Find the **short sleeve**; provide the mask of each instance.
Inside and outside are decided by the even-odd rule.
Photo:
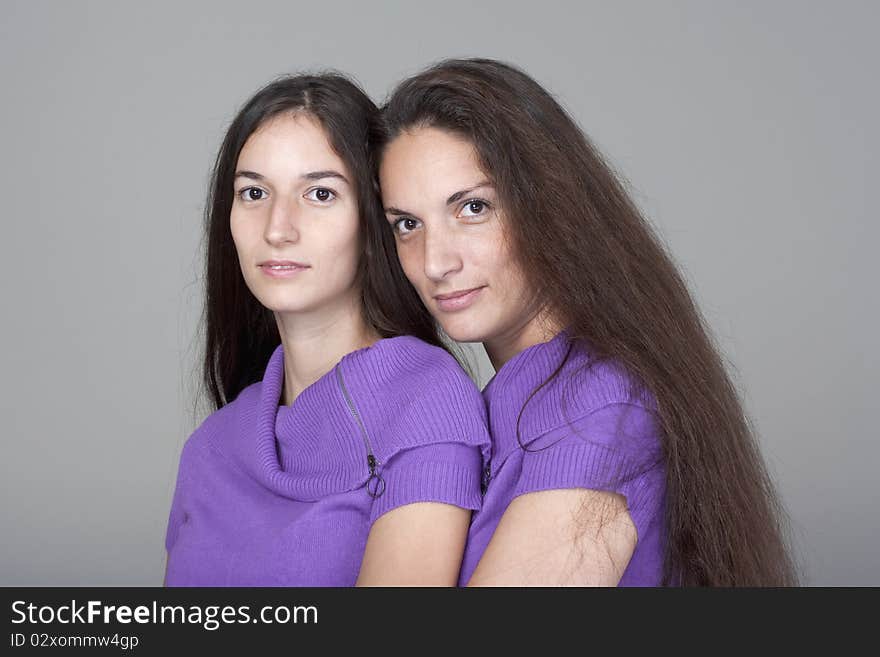
[[[371,512],[371,523],[376,521],[380,516],[398,507],[417,502],[440,502],[476,511],[481,505],[481,488],[482,458],[479,446],[456,442],[430,444],[399,451],[380,468],[379,472],[384,482],[384,492],[374,500]]]
[[[628,510],[640,537],[644,536],[648,525],[661,507],[665,491],[665,473],[659,436],[659,424],[656,414],[640,405],[628,403],[611,403],[539,437],[526,446],[521,474],[513,496],[544,490],[581,488],[619,493],[626,498]]]
[[[373,353],[369,360],[344,362],[343,373],[359,416],[363,422],[375,455],[381,461],[387,463],[404,451],[434,444],[456,443],[479,447],[486,459],[490,448],[485,405],[479,389],[452,356],[441,348],[430,345],[410,336],[402,336],[377,343],[385,346]]]

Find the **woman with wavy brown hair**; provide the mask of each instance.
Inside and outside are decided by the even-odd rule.
[[[608,165],[579,128],[547,91],[522,71],[491,59],[445,60],[398,85],[383,110],[385,133],[378,170],[386,216],[396,235],[398,257],[409,280],[442,329],[458,342],[482,342],[497,372],[484,391],[492,440],[491,462],[486,469],[483,505],[472,521],[459,584],[742,585],[794,585],[798,579],[786,544],[785,517],[746,415],[704,321],[673,262]]]

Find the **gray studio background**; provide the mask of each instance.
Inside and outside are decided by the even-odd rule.
[[[192,397],[197,374],[201,214],[208,173],[227,123],[250,93],[280,73],[333,67],[352,74],[378,101],[402,77],[447,56],[491,56],[519,64],[557,96],[630,182],[636,199],[669,243],[729,361],[792,519],[805,584],[880,585],[877,427],[878,223],[875,209],[879,146],[876,25],[880,15],[877,3],[736,2],[543,2],[521,7],[509,2],[324,3],[287,1],[268,3],[2,2],[0,14],[0,179],[2,183],[2,322],[0,328],[2,471],[0,585],[156,585],[162,583],[166,521],[181,445],[202,417]],[[492,372],[484,355],[478,355],[483,382]]]

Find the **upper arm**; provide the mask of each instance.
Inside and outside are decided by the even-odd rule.
[[[378,518],[370,530],[361,569],[357,581],[357,586],[393,586],[410,585],[433,586],[456,586],[472,511],[454,505],[434,502],[420,502],[397,507]]]
[[[380,470],[386,484],[383,494],[374,500],[371,511],[371,526],[357,585],[436,585],[453,586],[457,583],[472,510],[480,507],[480,488],[481,458],[479,449],[474,446],[457,443],[438,443],[401,451],[389,459]]]
[[[637,540],[636,528],[628,512],[624,497],[616,493],[579,488],[536,491],[521,495],[513,500],[504,513],[488,546],[467,585],[523,586],[536,585],[613,586],[618,583],[634,551]]]
[[[532,441],[523,455],[521,472],[516,483],[513,496],[468,584],[549,585],[617,585],[634,553],[640,535],[662,496],[664,481],[657,450],[659,446],[656,418],[650,410],[628,403],[611,403]]]

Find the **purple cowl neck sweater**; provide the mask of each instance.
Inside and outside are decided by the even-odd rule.
[[[637,546],[619,584],[623,586],[653,586],[660,585],[665,534],[665,473],[655,401],[649,394],[630,391],[631,378],[621,368],[605,361],[584,370],[589,355],[581,345],[573,345],[566,362],[554,381],[540,389],[530,400],[530,395],[559,367],[568,351],[570,342],[564,330],[551,341],[530,346],[503,365],[482,392],[487,405],[492,446],[488,485],[481,509],[473,517],[459,583],[466,585],[509,503],[517,496],[530,492],[553,489],[580,488],[615,491],[624,496],[638,535]],[[517,441],[517,420],[522,410]]]
[[[477,388],[448,353],[410,336],[382,339],[371,346],[345,355],[333,369],[303,391],[291,406],[280,406],[284,368],[282,346],[270,357],[263,380],[244,389],[234,401],[210,415],[186,442],[182,452],[166,537],[168,556],[167,584],[173,586],[351,586],[356,582],[371,525],[378,517],[399,506],[420,501],[443,502],[476,511],[481,505],[481,475],[489,447],[484,403]]]

